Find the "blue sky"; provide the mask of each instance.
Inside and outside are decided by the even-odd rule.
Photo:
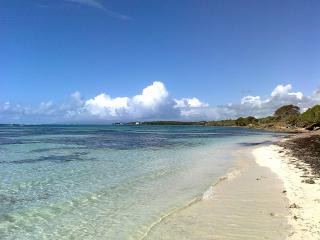
[[[254,115],[258,109],[242,108],[241,103],[246,96],[259,97],[262,105],[266,101],[272,99],[271,93],[278,85],[287,91],[286,97],[258,112],[262,115],[269,114],[279,104],[293,102],[305,107],[318,101],[318,91],[320,84],[320,2],[315,0],[305,1],[250,1],[246,0],[228,1],[165,1],[133,0],[127,1],[79,0],[5,0],[0,2],[0,122],[32,122],[40,118],[43,122],[112,120],[185,118],[198,119],[217,118],[238,116],[241,112]],[[155,94],[166,98],[157,99],[157,105],[149,105],[151,100],[135,101],[134,96],[144,96],[142,92],[148,86],[154,87]],[[95,110],[90,105],[90,100],[103,93],[111,99],[101,99],[94,102]],[[302,99],[292,99],[292,93],[303,93]],[[75,111],[73,117],[66,119],[67,111]],[[230,114],[229,102],[237,106]],[[61,105],[68,106],[68,110],[61,110]],[[80,101],[75,105],[74,95]],[[195,98],[201,103],[191,101]],[[186,115],[183,111],[191,113]],[[119,97],[124,98],[115,101]]]

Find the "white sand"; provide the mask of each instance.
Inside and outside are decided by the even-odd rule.
[[[202,199],[175,213],[164,219],[152,228],[144,239],[171,240],[171,239],[188,240],[258,240],[264,239],[273,240],[281,240],[285,239],[289,233],[290,227],[287,221],[288,212],[288,200],[283,192],[283,185],[280,179],[268,168],[259,166],[255,160],[251,153],[251,148],[247,148],[240,150],[235,150],[234,154],[237,159],[234,166],[225,177],[222,177],[220,181],[209,189],[204,195]]]
[[[284,148],[276,145],[265,146],[257,148],[253,151],[256,161],[259,165],[270,168],[272,171],[275,172],[283,182],[285,191],[287,191],[286,194],[289,200],[289,204],[291,204],[288,206],[290,215],[288,216],[288,222],[292,226],[292,231],[287,239],[295,240],[295,239],[303,239],[303,240],[320,240],[320,180],[315,180],[316,184],[307,184],[302,182],[306,178],[301,177],[305,174],[304,170],[296,168],[292,161],[297,160],[287,155]],[[290,205],[295,204],[298,206],[298,208],[289,208]],[[308,166],[302,163],[300,165],[307,169],[310,169]]]

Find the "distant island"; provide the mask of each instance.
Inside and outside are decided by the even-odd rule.
[[[215,126],[230,126],[245,127],[263,129],[276,131],[295,132],[299,132],[307,130],[313,130],[320,129],[320,105],[316,105],[310,108],[306,111],[300,114],[300,107],[293,105],[284,105],[276,110],[273,115],[261,118],[256,118],[252,116],[240,117],[236,119],[231,119],[212,121],[154,121],[138,122],[118,123],[114,123],[114,125],[180,125]]]

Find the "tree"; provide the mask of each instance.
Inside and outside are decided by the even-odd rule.
[[[316,105],[313,107],[308,109],[306,112],[302,113],[300,117],[303,122],[308,125],[311,124],[320,124],[320,105]]]
[[[279,108],[275,111],[274,116],[278,117],[279,118],[286,118],[290,116],[298,116],[300,113],[300,108],[298,106],[292,105],[285,105]]]

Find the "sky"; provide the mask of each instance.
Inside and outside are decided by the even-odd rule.
[[[320,2],[316,0],[261,1],[255,0],[183,0],[172,1],[126,0],[1,0],[0,5],[0,123],[51,123],[106,122],[140,120],[211,120],[250,115],[258,117],[272,114],[275,109],[284,104],[296,104],[304,110],[320,101]]]

